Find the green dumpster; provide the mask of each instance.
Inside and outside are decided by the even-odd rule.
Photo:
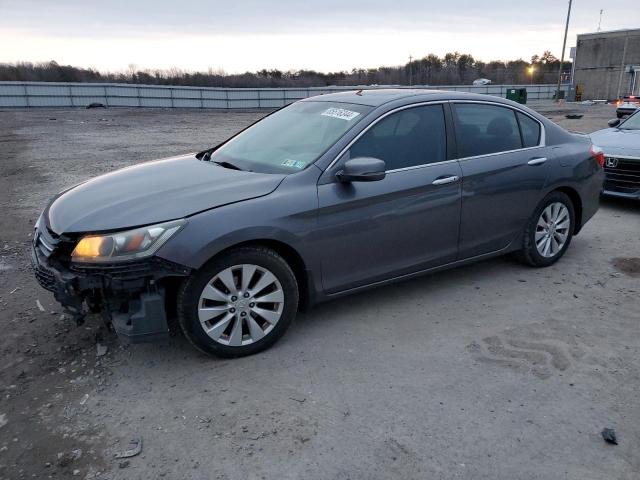
[[[507,90],[506,98],[521,104],[526,104],[527,100],[527,88],[512,88]]]

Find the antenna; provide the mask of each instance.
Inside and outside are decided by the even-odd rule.
[[[597,32],[599,32],[601,31],[601,27],[602,17],[604,10],[602,9],[600,10],[598,26],[597,28]]]

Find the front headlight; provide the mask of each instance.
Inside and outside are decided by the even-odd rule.
[[[105,235],[89,235],[82,238],[78,243],[72,253],[72,262],[117,262],[148,257],[152,255],[172,236],[184,226],[186,219],[169,222]]]

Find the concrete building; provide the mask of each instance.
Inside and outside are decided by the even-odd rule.
[[[583,85],[583,99],[604,99],[611,100],[626,95],[640,95],[640,29],[623,30],[582,34],[577,36],[577,44],[574,68],[574,85]]]

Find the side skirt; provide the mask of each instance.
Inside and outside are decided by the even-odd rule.
[[[324,294],[316,299],[316,303],[319,303],[342,297],[350,294],[359,292],[382,286],[400,282],[417,277],[450,269],[487,259],[504,255],[513,251],[518,250],[513,246],[518,244],[517,239],[504,248],[499,250],[460,260],[434,267],[376,282],[329,294]]]

